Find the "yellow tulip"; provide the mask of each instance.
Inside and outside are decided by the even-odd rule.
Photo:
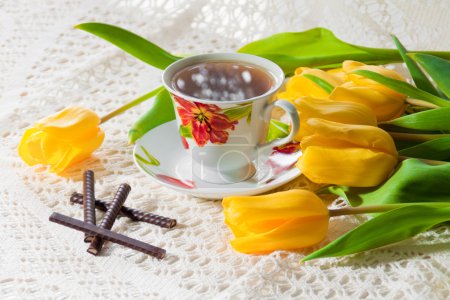
[[[405,108],[405,98],[394,97],[388,94],[380,92],[376,87],[358,86],[353,83],[349,82],[335,88],[329,97],[329,99],[340,101],[345,101],[364,104],[371,108],[375,114],[378,122],[389,121],[402,115]]]
[[[50,165],[50,172],[60,173],[70,166],[88,157],[102,144],[104,137],[104,132],[99,128],[100,118],[93,111],[79,106],[73,106],[38,121],[35,126],[26,130],[18,147],[18,151],[21,158],[29,165],[34,165],[39,164]]]
[[[222,203],[224,210],[225,223],[229,226],[235,237],[231,242],[232,247],[238,252],[247,253],[266,253],[278,250],[288,250],[304,248],[318,243],[323,240],[327,233],[329,218],[328,209],[319,197],[310,191],[297,189],[267,195],[255,196],[234,196],[224,198]]]
[[[397,163],[398,155],[393,140],[390,135],[381,129],[373,126],[344,124],[325,120],[312,118],[306,123],[314,130],[314,134],[304,138],[301,143],[303,154],[298,161],[297,165],[305,176],[313,182],[343,185],[355,187],[365,187],[376,186],[388,178]]]
[[[343,83],[347,81],[347,75],[345,71],[341,68],[334,68],[336,69],[332,69],[325,71],[329,74],[333,75],[334,77],[339,79],[341,83]]]
[[[395,118],[403,114],[405,107],[405,102],[406,96],[395,91],[383,85],[362,76],[351,73],[356,70],[369,70],[391,78],[404,81],[405,79],[395,71],[379,66],[373,66],[353,61],[344,61],[342,70],[347,73],[347,82],[335,88],[329,96],[329,99],[340,101],[354,102],[364,104],[370,107],[374,112],[377,118],[378,122],[387,121]]]
[[[376,126],[377,122],[376,118],[372,110],[365,105],[351,102],[342,102],[323,99],[317,99],[310,97],[303,97],[293,101],[296,107],[300,117],[300,128],[295,139],[299,141],[305,136],[313,134],[314,130],[308,125],[307,121],[311,118],[319,118],[331,121],[349,124],[355,124]]]
[[[334,87],[340,85],[342,82],[339,77],[327,72],[317,69],[313,69],[301,67],[296,69],[294,76],[287,81],[285,91],[278,93],[277,96],[278,99],[284,99],[292,102],[296,99],[304,96],[308,96],[316,98],[327,98],[329,94],[322,88],[304,75],[312,75],[324,80],[330,84]]]
[[[342,65],[342,69],[347,75],[347,80],[353,82],[357,85],[362,86],[375,86],[388,93],[392,93],[399,96],[403,96],[403,95],[379,83],[367,78],[363,76],[352,73],[353,71],[360,70],[366,70],[374,72],[390,78],[398,80],[405,81],[405,78],[395,71],[386,68],[378,65],[367,65],[363,63],[354,61],[344,61]]]

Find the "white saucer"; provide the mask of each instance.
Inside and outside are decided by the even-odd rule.
[[[186,194],[204,198],[217,199],[232,195],[254,195],[268,191],[286,183],[299,176],[301,172],[295,165],[301,154],[298,144],[291,143],[283,147],[276,147],[272,153],[261,155],[255,164],[256,172],[254,176],[245,181],[236,183],[220,184],[208,183],[192,176],[192,161],[189,152],[185,150],[179,136],[176,121],[170,121],[152,129],[136,142],[133,153],[134,160],[139,169],[161,184]]]

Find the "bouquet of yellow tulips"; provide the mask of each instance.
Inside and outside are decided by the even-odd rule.
[[[301,120],[301,126],[296,138],[300,143],[303,154],[296,165],[306,178],[323,186],[319,191],[295,190],[260,196],[228,197],[223,200],[225,221],[235,236],[231,243],[235,250],[245,253],[265,253],[277,250],[294,250],[317,244],[326,236],[330,217],[347,214],[378,213],[374,217],[323,248],[307,256],[304,260],[315,258],[346,255],[372,249],[405,239],[450,219],[450,166],[448,162],[450,158],[450,100],[450,52],[408,52],[394,35],[396,49],[369,48],[346,43],[336,38],[331,31],[320,27],[303,32],[278,34],[246,45],[237,51],[265,57],[277,63],[290,78],[278,98],[288,100],[296,106]],[[138,120],[129,131],[129,140],[131,144],[151,129],[174,118],[172,103],[161,86],[101,118],[87,108],[71,107],[41,120],[32,128],[27,129],[18,148],[20,157],[29,165],[48,164],[52,172],[60,173],[72,165],[87,157],[101,145],[105,133],[99,128],[103,122],[150,98],[155,97],[153,107]],[[163,69],[181,57],[173,55],[140,36],[118,27],[99,23],[85,23],[75,27],[103,38],[152,66]],[[340,196],[348,201],[349,207],[329,210],[319,196],[326,193]],[[410,84],[400,74],[381,65],[394,62],[405,62],[416,86]],[[275,130],[270,131],[272,137],[280,137],[285,133]]]

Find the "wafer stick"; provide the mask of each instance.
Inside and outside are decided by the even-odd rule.
[[[105,240],[133,249],[160,259],[164,257],[167,251],[165,250],[126,236],[82,221],[57,213],[53,213],[48,219],[52,222],[57,223],[67,227],[93,235],[97,236]]]
[[[111,229],[122,206],[128,196],[129,192],[130,192],[131,188],[128,184],[125,183],[120,185],[110,206],[106,212],[104,216],[99,225],[100,228]],[[100,251],[104,243],[103,239],[97,236],[96,235],[91,242],[87,251],[88,252],[96,256]]]
[[[120,211],[119,216],[124,216],[130,218],[131,220],[144,222],[155,225],[165,228],[172,228],[176,226],[178,220],[170,218],[161,216],[129,207],[123,206]],[[103,211],[107,211],[108,208],[111,204],[111,202],[97,199],[95,203],[96,208]],[[70,203],[83,204],[83,194],[75,192],[70,196]]]
[[[91,224],[96,225],[95,206],[95,193],[94,176],[94,172],[90,170],[86,170],[83,175],[83,201],[84,221]],[[85,234],[84,242],[91,242],[94,237],[89,235],[90,234]]]

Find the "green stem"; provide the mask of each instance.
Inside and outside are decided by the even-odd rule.
[[[103,123],[116,116],[121,114],[127,110],[151,98],[157,94],[165,88],[161,86],[153,90],[148,93],[141,96],[110,112],[102,117],[101,118],[101,123]]]
[[[333,209],[329,209],[329,213],[330,217],[333,217],[345,215],[365,214],[368,213],[377,213],[386,212],[391,210],[413,205],[425,205],[435,207],[435,208],[450,207],[450,203],[436,202],[419,202],[415,203],[390,204],[380,205],[369,206],[349,207],[339,208]]]
[[[394,139],[401,140],[410,141],[423,142],[441,138],[450,137],[450,134],[417,134],[409,133],[395,132],[391,132],[387,131]]]

